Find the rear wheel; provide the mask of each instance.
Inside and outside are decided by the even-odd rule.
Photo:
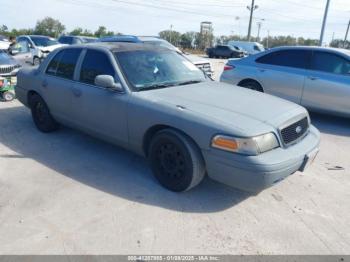
[[[191,139],[177,131],[171,129],[167,129],[157,133],[151,143],[149,150],[149,159],[153,173],[162,186],[172,191],[179,192],[188,190],[199,184],[205,176],[205,166],[203,158],[199,149]]]
[[[36,126],[40,131],[45,133],[52,132],[58,129],[59,125],[58,124],[51,115],[49,109],[44,101],[39,95],[35,94],[31,96],[29,101],[31,109],[32,115],[33,120]]]
[[[262,92],[263,92],[263,89],[259,83],[253,80],[246,80],[248,81],[244,81],[238,84],[238,86],[244,87],[255,91]]]

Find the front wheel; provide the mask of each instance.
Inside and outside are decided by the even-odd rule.
[[[40,58],[36,57],[34,57],[33,62],[33,66],[37,66],[40,65],[41,61]]]
[[[30,97],[30,102],[29,100],[33,120],[36,126],[40,131],[45,133],[52,132],[58,129],[58,124],[51,115],[48,107],[43,99],[38,95],[35,94]]]
[[[174,192],[181,192],[189,190],[199,184],[203,179],[205,175],[205,166],[203,158],[199,149],[195,143],[191,139],[177,131],[171,129],[167,129],[157,133],[151,143],[149,151],[149,159],[153,173],[162,186]]]

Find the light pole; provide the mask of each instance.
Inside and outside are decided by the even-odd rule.
[[[255,0],[252,0],[251,6],[247,6],[247,8],[250,12],[250,16],[248,29],[248,33],[247,38],[249,42],[251,38],[251,32],[252,22],[254,9],[255,11],[258,7],[258,5],[255,5]]]
[[[323,42],[325,28],[327,19],[329,6],[330,2],[330,0],[327,0],[326,6],[323,19],[322,27],[320,36],[319,45],[320,46],[322,46]]]

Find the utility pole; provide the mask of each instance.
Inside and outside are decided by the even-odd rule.
[[[258,5],[255,5],[255,0],[252,0],[251,6],[247,6],[247,8],[250,12],[249,26],[248,29],[248,34],[247,38],[249,42],[251,38],[251,32],[252,22],[254,9],[255,11],[258,7]]]
[[[330,2],[330,0],[327,0],[326,6],[324,14],[322,26],[320,38],[319,42],[319,46],[322,46],[323,42],[325,28],[327,19],[329,6]]]
[[[350,25],[350,19],[349,21],[346,32],[344,40],[343,46],[345,49],[346,43],[348,36]]]

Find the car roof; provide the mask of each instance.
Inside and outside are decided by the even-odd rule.
[[[138,43],[120,42],[93,42],[95,43],[91,43],[80,45],[75,45],[74,47],[82,47],[80,48],[89,47],[94,47],[111,50],[111,52],[115,52],[136,51],[146,50],[153,51],[169,51],[170,49],[160,46],[153,46],[142,43]]]
[[[280,46],[282,47],[277,47],[270,49],[273,50],[287,50],[285,49],[292,50],[290,49],[298,50],[302,49],[303,50],[315,50],[324,51],[339,52],[343,53],[347,55],[350,55],[350,51],[346,49],[329,47],[311,46]]]

